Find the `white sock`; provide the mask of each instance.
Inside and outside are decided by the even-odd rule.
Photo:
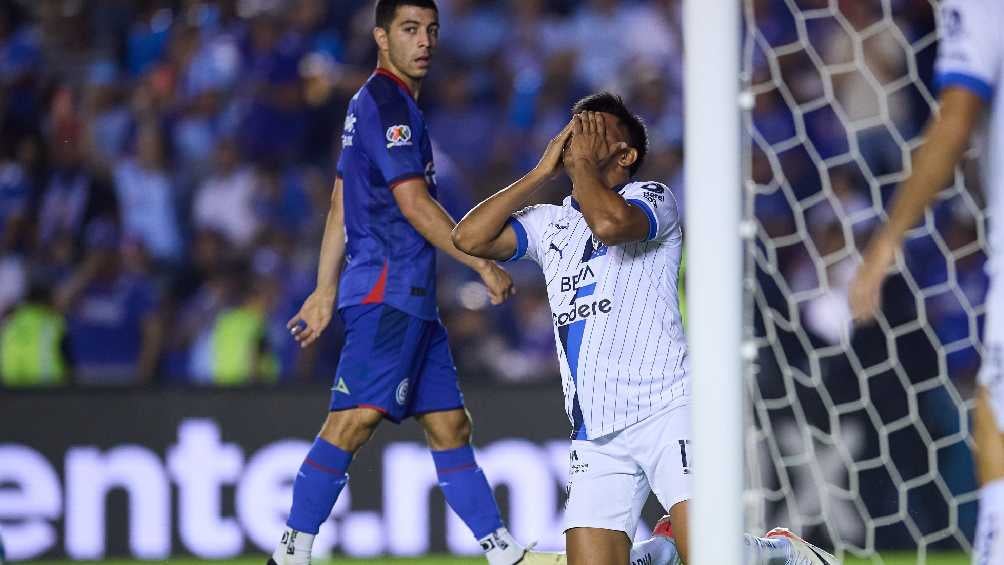
[[[744,534],[746,561],[748,565],[795,565],[791,543],[787,539],[780,537],[767,539],[755,537],[749,534]]]
[[[498,529],[494,532],[478,540],[490,565],[513,565],[521,560],[525,552],[525,548],[515,540],[507,528],[503,527]]]
[[[310,561],[312,546],[315,535],[297,531],[287,527],[283,532],[281,540],[272,555],[272,559],[279,565],[309,565]]]
[[[629,565],[682,565],[675,543],[673,539],[661,536],[656,536],[647,540],[635,543],[631,548]]]
[[[982,486],[980,490],[980,495],[978,521],[972,561],[973,565],[988,565],[996,563],[1004,563],[1004,479],[999,479]]]

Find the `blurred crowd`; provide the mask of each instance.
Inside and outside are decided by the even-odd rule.
[[[284,326],[311,290],[347,102],[376,65],[370,0],[15,0],[0,9],[0,382],[9,386],[43,383],[115,384],[164,383],[329,382],[342,338],[337,319],[316,346],[299,351]],[[757,220],[758,334],[774,340],[786,359],[774,361],[809,368],[818,353],[841,343],[847,319],[844,296],[858,248],[868,239],[930,111],[935,17],[929,0],[893,0],[889,2],[749,0],[747,54],[752,92],[749,204]],[[648,125],[652,150],[640,176],[667,182],[683,203],[682,33],[680,0],[441,0],[441,45],[419,100],[433,137],[442,203],[456,217],[533,165],[577,98],[603,88],[621,94]],[[520,292],[508,304],[492,308],[473,274],[447,259],[440,260],[440,305],[463,381],[517,382],[554,379],[557,371],[551,320],[541,277],[531,265],[511,265]],[[953,343],[946,361],[952,374],[971,375],[977,366],[976,321],[986,284],[979,234],[982,196],[965,188],[942,200],[930,219],[931,232],[909,242],[904,288],[925,288],[923,316],[933,333],[907,327],[903,334],[930,349]],[[918,303],[901,293],[886,312],[894,326],[918,319]],[[853,356],[882,355],[852,348],[830,364],[845,371]],[[539,200],[557,202],[569,188],[557,180]]]
[[[750,205],[757,222],[756,252],[761,306],[769,306],[769,320],[759,322],[774,327],[789,359],[806,360],[822,349],[846,349],[850,316],[845,295],[856,264],[855,250],[862,250],[880,221],[895,188],[910,172],[910,151],[919,145],[923,126],[930,115],[937,92],[932,79],[937,48],[934,3],[930,0],[894,0],[890,2],[835,2],[816,0],[800,3],[796,10],[776,0],[753,0],[755,33],[749,36],[750,81],[755,98],[751,119]],[[926,349],[946,349],[949,375],[972,378],[978,366],[977,340],[986,287],[983,201],[978,179],[968,163],[955,187],[946,192],[906,244],[904,271],[886,288],[885,322],[906,342],[915,341]],[[852,341],[876,341],[857,339],[867,328],[852,334]],[[930,379],[930,369],[918,373]],[[854,347],[842,355],[855,355]]]
[[[337,320],[316,346],[299,351],[284,326],[312,288],[346,104],[376,66],[370,0],[16,0],[0,3],[0,379],[1,385],[188,383],[212,385],[331,381],[342,336]],[[653,147],[643,175],[681,186],[681,39],[678,1],[442,0],[440,48],[420,100],[434,140],[441,199],[455,217],[532,166],[549,138],[568,120],[570,106],[577,98],[605,87],[623,94],[648,123]],[[440,306],[464,382],[547,380],[558,375],[551,321],[541,277],[528,265],[512,266],[520,291],[506,306],[491,307],[474,274],[445,259],[440,261]],[[558,201],[569,188],[558,181],[541,199]]]

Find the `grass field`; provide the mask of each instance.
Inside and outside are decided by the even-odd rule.
[[[341,559],[322,561],[315,561],[313,565],[375,565],[379,564],[400,565],[486,565],[485,559],[441,556],[410,559],[380,558],[362,560],[356,559]],[[885,554],[882,561],[855,559],[848,559],[843,562],[847,565],[855,565],[877,563],[888,565],[914,565],[918,562],[915,554],[911,553]],[[172,565],[264,565],[264,558],[251,558],[223,561],[204,561],[178,558],[163,562]],[[67,561],[41,561],[21,562],[33,565],[99,565],[150,565],[161,562],[126,560],[106,560],[99,562]],[[962,553],[943,553],[929,556],[925,562],[929,565],[965,565],[969,563],[969,557]]]

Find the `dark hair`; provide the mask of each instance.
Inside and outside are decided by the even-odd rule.
[[[378,0],[375,9],[375,22],[376,26],[384,29],[388,29],[394,19],[397,9],[402,6],[415,6],[421,8],[432,9],[438,13],[438,8],[434,0]]]
[[[586,111],[606,113],[615,116],[627,130],[629,146],[635,148],[638,154],[637,159],[630,167],[629,171],[632,176],[640,169],[648,150],[648,140],[646,127],[642,119],[629,110],[621,97],[607,91],[603,91],[587,96],[576,102],[572,109],[573,115]]]

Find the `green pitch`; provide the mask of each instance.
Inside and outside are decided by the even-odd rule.
[[[361,559],[340,559],[328,561],[315,561],[314,565],[375,565],[380,564],[403,565],[486,565],[484,559],[461,558],[441,556],[410,559],[382,558],[359,560]],[[204,561],[180,558],[162,562],[126,560],[107,560],[99,562],[65,561],[41,561],[21,562],[33,565],[100,565],[151,565],[158,563],[166,563],[172,565],[264,565],[265,558],[252,558],[222,561]],[[887,565],[915,565],[918,561],[915,553],[884,554],[882,561],[849,558],[843,562],[847,565],[860,565],[876,563],[883,563]],[[971,562],[968,556],[961,553],[943,553],[928,555],[927,565],[966,565]]]

